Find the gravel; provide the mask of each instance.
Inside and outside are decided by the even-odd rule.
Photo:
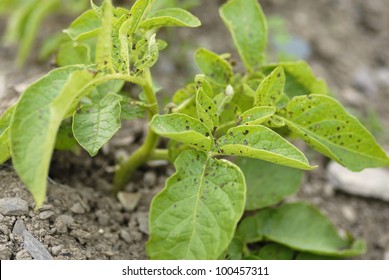
[[[15,215],[15,216],[19,215],[23,215],[28,213],[28,204],[25,200],[15,197],[8,197],[6,198],[0,199],[0,213],[6,216],[9,215]]]

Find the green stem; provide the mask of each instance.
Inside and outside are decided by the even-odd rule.
[[[155,149],[152,153],[150,159],[155,160],[165,160],[169,161],[168,149]]]
[[[143,143],[126,161],[119,165],[119,166],[115,173],[113,185],[113,191],[116,192],[122,190],[129,180],[132,174],[138,167],[142,165],[153,157],[154,150],[155,150],[159,140],[159,136],[149,128],[147,132],[147,135]],[[156,96],[152,87],[152,82],[150,72],[146,70],[145,74],[145,78],[146,82],[143,86],[144,91],[146,98],[147,103],[151,105],[148,111],[148,116],[149,122],[154,115],[158,114],[158,106]]]

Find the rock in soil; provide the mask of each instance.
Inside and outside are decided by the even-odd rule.
[[[26,250],[22,250],[18,252],[17,251],[15,258],[17,260],[31,260],[33,259],[31,255]]]
[[[52,260],[53,258],[42,243],[37,240],[31,233],[26,230],[25,230],[22,235],[24,239],[24,248],[34,259],[41,260]]]
[[[9,197],[1,199],[0,200],[0,213],[7,216],[8,215],[24,215],[28,213],[28,204],[25,200],[15,197]]]
[[[39,214],[39,219],[44,220],[51,218],[51,217],[56,214],[52,211],[44,211]]]
[[[11,258],[12,254],[11,250],[5,246],[4,245],[0,245],[0,260],[9,260]]]
[[[382,168],[370,169],[366,169],[360,172],[352,172],[335,162],[331,162],[328,167],[327,174],[327,178],[332,184],[334,188],[338,189],[350,194],[381,199],[389,202],[389,173],[387,169]]]
[[[26,229],[24,224],[22,220],[18,219],[15,224],[13,228],[12,233],[16,235],[22,236],[23,233]]]
[[[119,192],[117,196],[118,199],[122,205],[124,209],[125,209],[130,212],[131,212],[136,208],[139,203],[141,199],[141,193],[133,193],[123,192]]]

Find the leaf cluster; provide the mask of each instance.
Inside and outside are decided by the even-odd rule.
[[[69,37],[59,51],[57,60],[60,66],[29,87],[16,105],[10,108],[0,119],[0,163],[12,157],[14,167],[35,198],[38,207],[44,202],[47,176],[53,149],[74,147],[77,143],[93,156],[119,130],[122,119],[129,120],[148,115],[149,127],[145,142],[127,161],[118,166],[114,184],[119,188],[126,183],[132,171],[155,155],[159,137],[170,139],[166,152],[177,170],[166,182],[166,186],[153,200],[150,211],[150,238],[146,246],[149,257],[153,259],[259,259],[274,258],[279,259],[331,257],[347,257],[364,252],[364,242],[341,237],[328,219],[313,207],[304,203],[279,204],[285,197],[296,192],[301,182],[302,171],[315,168],[290,139],[299,138],[320,153],[354,171],[359,171],[365,168],[389,165],[389,158],[370,133],[331,96],[324,81],[316,77],[305,61],[266,63],[267,28],[265,16],[256,0],[230,0],[220,8],[220,15],[230,33],[247,72],[235,73],[229,54],[218,54],[200,47],[193,56],[201,72],[192,82],[176,92],[166,114],[160,114],[150,71],[167,43],[156,38],[157,29],[167,26],[197,27],[201,22],[189,12],[177,8],[155,9],[151,0],[137,0],[130,9],[113,7],[111,1],[107,0],[100,6],[95,5],[77,18],[65,32]],[[126,83],[137,84],[142,90],[135,98],[122,86]],[[241,219],[245,210],[257,212]]]

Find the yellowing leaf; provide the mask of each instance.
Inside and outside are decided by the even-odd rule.
[[[12,125],[9,130],[13,164],[15,169],[22,180],[33,195],[37,207],[41,206],[45,198],[48,172],[57,132],[61,122],[67,111],[75,99],[89,89],[84,87],[92,80],[92,75],[82,67],[78,66],[70,66],[56,69],[30,86],[23,94],[15,109]]]
[[[302,152],[278,134],[270,129],[260,125],[245,125],[229,129],[226,135],[220,138],[214,148],[215,152],[225,155],[243,156],[260,159],[283,165],[306,170],[310,170],[315,168],[309,165],[308,161]]]
[[[204,48],[199,48],[201,49],[196,50],[194,57],[196,62],[203,74],[213,82],[219,85],[223,86],[227,86],[231,81],[233,74],[232,69],[230,64],[218,55]]]
[[[313,94],[308,96],[299,96],[292,99],[282,113],[285,123],[290,129],[312,147],[321,153],[335,160],[349,169],[353,171],[359,171],[365,168],[380,167],[389,165],[389,159],[386,153],[377,143],[374,138],[362,125],[358,120],[347,112],[339,102],[328,96]]]
[[[283,95],[283,91],[285,84],[285,74],[282,67],[277,67],[262,81],[256,91],[254,104],[257,106],[264,105],[274,105],[281,99]]]

